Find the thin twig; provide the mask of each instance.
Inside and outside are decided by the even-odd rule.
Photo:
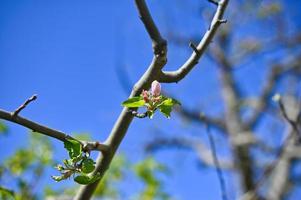
[[[199,43],[196,47],[198,53],[193,53],[182,66],[180,66],[177,70],[173,71],[162,71],[159,81],[163,83],[179,82],[181,80],[197,65],[199,60],[204,53],[206,49],[212,41],[213,38],[218,28],[221,24],[226,22],[227,21],[223,19],[224,12],[228,3],[229,0],[220,0],[218,4],[217,9],[210,25],[210,27],[206,32]]]
[[[284,105],[281,99],[279,99],[279,106],[282,114],[285,119],[290,125],[293,129],[298,139],[299,142],[301,138],[301,134],[297,123],[289,118],[284,106]]]
[[[205,123],[206,128],[206,132],[209,140],[211,150],[214,163],[216,169],[216,173],[220,184],[221,193],[222,197],[223,200],[228,200],[226,189],[226,185],[221,168],[218,158],[216,150],[215,142],[208,123]],[[207,118],[203,115],[202,116],[203,118]],[[207,121],[205,120],[204,120],[205,122]]]
[[[28,104],[37,99],[37,95],[36,94],[34,95],[29,98],[20,106],[12,113],[13,116],[17,116]]]

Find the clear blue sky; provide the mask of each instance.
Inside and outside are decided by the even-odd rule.
[[[78,132],[89,132],[95,140],[104,140],[108,135],[122,108],[120,103],[126,99],[127,95],[121,83],[118,68],[123,67],[132,81],[137,81],[151,61],[152,53],[150,41],[138,17],[133,1],[126,0],[118,1],[91,0],[87,1],[73,0],[43,0],[38,1],[30,0],[25,1],[17,0],[0,0],[0,107],[7,110],[13,110],[33,94],[38,94],[38,99],[22,112],[23,116],[67,133]],[[158,159],[165,162],[173,169],[177,169],[166,183],[166,190],[173,194],[180,199],[194,199],[198,197],[209,200],[214,200],[220,197],[218,184],[214,170],[202,170],[197,167],[195,154],[186,152],[178,154],[170,151],[157,155]],[[166,88],[188,107],[193,108],[212,104],[210,108],[212,113],[220,110],[218,90],[214,90],[218,85],[218,81],[214,74],[215,70],[208,65],[208,60],[203,59],[198,67],[183,81],[178,84],[162,85]],[[125,139],[122,143],[120,151],[125,153],[133,160],[137,160],[143,156],[143,144],[154,136],[153,129],[162,128],[170,131],[166,134],[200,134],[203,130],[194,126],[187,126],[177,117],[168,120],[158,114],[154,120],[134,120]],[[173,6],[172,0],[159,3],[151,0],[151,8],[162,32],[166,34],[170,26],[175,25],[177,30],[181,30],[180,34],[193,33],[197,31],[201,34],[208,28],[198,17],[198,8],[192,9],[191,5],[196,5],[197,1],[186,2],[174,1],[175,8],[167,8]],[[13,152],[15,148],[26,144],[28,136],[24,128],[9,124],[11,137],[1,138],[0,146],[7,151],[0,153],[1,160]],[[187,57],[191,51],[188,47],[182,50],[170,45],[168,69],[173,69],[181,64]],[[53,140],[57,152],[64,152],[63,147],[59,142]],[[235,193],[232,179],[227,179],[229,183],[229,192]],[[182,16],[182,20],[173,23],[173,13]],[[248,81],[261,80],[263,76],[258,76]],[[136,191],[135,185],[128,185],[131,191]],[[50,177],[45,177],[45,182],[52,183]],[[204,0],[203,6],[211,6]],[[209,100],[203,100],[209,94]],[[222,149],[227,147],[220,143]],[[58,184],[67,184],[63,182]]]

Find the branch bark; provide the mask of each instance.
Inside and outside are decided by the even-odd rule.
[[[33,132],[42,134],[59,140],[63,142],[67,141],[69,139],[76,140],[80,142],[83,146],[83,150],[86,151],[97,151],[106,152],[108,148],[105,144],[102,144],[98,142],[82,141],[80,141],[65,133],[54,129],[52,129],[46,126],[42,125],[30,120],[15,114],[15,112],[10,112],[0,109],[0,119],[3,119],[20,125],[24,127],[26,127],[33,131]]]
[[[165,65],[167,61],[167,42],[162,37],[152,18],[144,0],[135,0],[136,5],[141,19],[152,41],[153,50],[154,54],[152,62],[144,74],[134,86],[131,93],[130,97],[138,96],[143,89],[148,89],[153,80],[157,80],[161,82],[176,82],[174,81],[165,81],[167,80],[171,80],[168,72],[166,73],[162,72],[162,69]],[[105,142],[105,144],[109,146],[109,151],[105,155],[99,154],[96,164],[96,170],[92,173],[99,173],[102,178],[107,169],[108,169],[113,157],[125,135],[129,126],[133,119],[133,116],[128,108],[124,108],[118,118],[113,127],[109,136]],[[203,52],[210,42],[214,35],[218,27],[222,22],[222,17],[227,4],[229,0],[222,0],[218,7],[215,15],[211,24],[211,29],[206,34],[198,47],[201,53]],[[85,200],[90,199],[100,180],[92,184],[85,186],[81,186],[74,199],[77,200]],[[186,62],[188,66],[185,65],[179,69],[181,73],[176,73],[177,82],[186,76],[201,56],[201,54],[196,54],[194,53],[190,59]],[[170,77],[174,78],[175,76]]]

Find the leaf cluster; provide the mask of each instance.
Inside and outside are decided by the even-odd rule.
[[[125,107],[132,108],[137,108],[144,107],[147,109],[146,113],[148,117],[152,119],[155,112],[155,111],[159,110],[165,117],[170,118],[172,109],[175,105],[181,105],[180,102],[175,99],[171,98],[161,95],[157,96],[159,97],[149,98],[147,102],[142,96],[133,97],[128,99],[121,104]]]
[[[82,145],[79,141],[71,139],[67,139],[64,143],[64,147],[68,152],[70,158],[63,161],[64,165],[58,164],[55,168],[62,174],[58,176],[52,176],[53,179],[58,182],[69,178],[72,176],[74,177],[74,181],[80,184],[86,185],[94,182],[100,178],[100,176],[98,173],[94,175],[90,174],[90,173],[94,171],[95,167],[95,163],[94,160],[89,157],[89,153],[83,151],[82,146]]]

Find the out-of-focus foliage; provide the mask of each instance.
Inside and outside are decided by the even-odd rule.
[[[4,199],[13,198],[8,196],[14,194],[14,199],[19,200],[33,200],[37,199],[36,190],[40,180],[44,174],[45,168],[53,165],[52,157],[53,152],[52,150],[53,148],[48,138],[37,133],[32,133],[30,139],[28,146],[17,149],[14,154],[8,157],[0,167],[0,185],[10,185],[15,184],[14,190],[0,186],[5,189],[0,189],[1,198]]]
[[[0,134],[7,134],[8,130],[7,126],[2,122],[0,120]]]
[[[163,184],[159,177],[158,178],[158,174],[165,174],[168,172],[167,168],[163,165],[159,163],[152,157],[149,157],[139,162],[133,166],[134,171],[138,178],[142,181],[144,185],[144,189],[134,198],[136,199],[140,199],[147,200],[160,199],[165,200],[170,199],[170,197],[163,189]]]
[[[40,191],[41,187],[38,188],[40,180],[46,176],[46,170],[54,166],[56,164],[53,160],[53,147],[50,142],[49,138],[38,133],[31,133],[29,142],[27,146],[17,149],[12,155],[7,157],[5,161],[0,166],[0,199],[11,200],[37,200],[41,199],[54,200],[69,198],[75,194],[79,186],[74,183],[74,186],[64,187],[57,189],[49,185],[45,186],[43,190],[44,194],[42,195]],[[167,199],[168,195],[163,191],[162,187],[163,183],[156,177],[158,173],[164,174],[166,171],[164,166],[160,164],[150,157],[137,163],[130,162],[124,154],[118,154],[115,157],[109,169],[101,182],[97,188],[94,196],[95,198],[112,200],[120,199],[124,199],[124,192],[120,186],[128,178],[143,183],[144,187],[143,191],[138,191],[133,194],[126,194],[128,198],[151,200],[152,199]],[[76,139],[90,140],[89,134],[75,134]],[[4,128],[6,125],[2,124]],[[91,169],[86,170],[91,171]]]

